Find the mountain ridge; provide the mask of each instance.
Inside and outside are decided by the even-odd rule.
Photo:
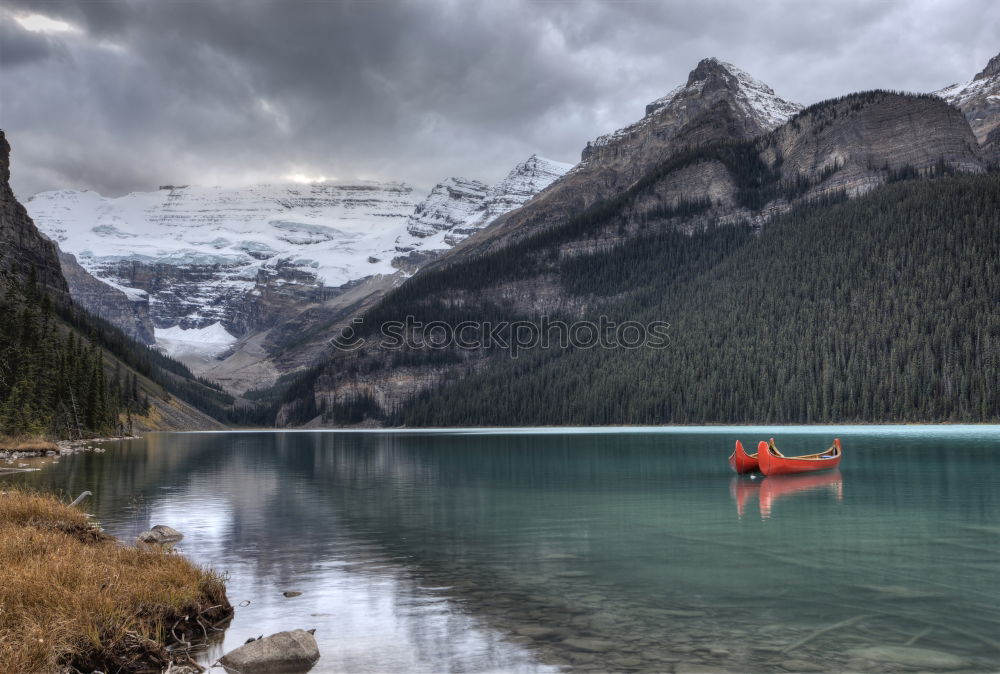
[[[678,86],[662,97],[646,105],[644,117],[636,122],[588,143],[582,154],[583,161],[595,152],[595,148],[612,144],[620,139],[631,135],[648,125],[656,122],[657,113],[673,106],[681,106],[694,95],[705,97],[706,89],[728,90],[734,93],[733,100],[750,124],[756,125],[752,136],[773,129],[786,121],[804,106],[789,102],[777,96],[771,87],[753,77],[745,71],[732,64],[713,57],[709,57],[701,60],[690,73],[685,84]]]
[[[994,152],[996,160],[1000,160],[1000,144],[996,135],[1000,126],[1000,54],[996,54],[983,69],[969,80],[948,86],[932,93],[958,108],[964,113],[980,144],[988,147],[989,151]]]
[[[489,237],[504,221],[500,219],[389,294],[365,318],[369,331],[406,313],[421,321],[481,319],[529,320],[540,315],[572,318],[587,315],[597,299],[569,292],[560,284],[558,270],[571,267],[574,259],[583,260],[647,238],[679,232],[689,236],[713,227],[766,227],[766,222],[802,204],[839,195],[860,196],[887,182],[911,176],[985,171],[983,155],[963,114],[937,97],[872,90],[822,102],[800,111],[786,123],[761,135],[743,138],[726,128],[717,140],[679,148],[619,194],[597,202],[573,218],[539,227],[526,218],[521,237]],[[412,355],[383,353],[367,346],[349,354],[337,353],[314,380],[314,402],[287,402],[278,422],[299,423],[310,413],[353,416],[362,408],[368,413],[389,414],[455,377],[469,376],[488,364],[490,355],[480,351]],[[704,109],[707,114],[692,120],[695,125],[714,122],[720,109],[730,118],[735,114],[726,100]],[[538,200],[559,187],[559,180]],[[531,203],[516,214],[531,210]]]
[[[771,88],[737,67],[710,56],[701,60],[689,74],[686,83],[646,106],[644,116],[634,123],[589,142],[581,152],[581,162],[526,206],[500,217],[476,236],[462,242],[446,257],[430,265],[435,267],[501,247],[533,230],[532,222],[554,227],[599,202],[624,190],[659,163],[686,147],[722,140],[742,140],[755,137],[770,130],[803,107],[779,97]]]

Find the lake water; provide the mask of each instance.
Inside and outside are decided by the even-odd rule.
[[[39,471],[5,478],[75,494],[89,488],[96,496],[85,505],[109,532],[128,540],[155,523],[173,526],[186,534],[180,549],[194,560],[229,574],[229,599],[239,607],[229,631],[200,655],[206,665],[251,637],[293,628],[315,628],[322,656],[314,672],[575,671],[807,671],[1000,670],[1000,427],[969,427],[721,428],[394,432],[165,433],[106,445],[107,452],[67,456]],[[737,437],[749,448],[771,435],[786,455],[817,452],[839,435],[846,453],[839,470],[805,477],[735,478],[725,461]]]

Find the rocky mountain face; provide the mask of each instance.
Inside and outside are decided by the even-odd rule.
[[[797,205],[824,196],[864,194],[888,181],[941,172],[983,172],[987,161],[962,113],[935,96],[875,91],[849,95],[800,110],[774,96],[763,84],[753,88],[769,105],[749,96],[748,76],[735,76],[736,69],[708,59],[692,72],[687,84],[651,106],[645,118],[584,150],[584,161],[527,205],[502,217],[420,272],[403,286],[387,294],[380,308],[365,318],[377,323],[413,313],[429,318],[480,312],[485,320],[498,311],[519,320],[541,315],[582,316],[595,304],[591,296],[570,291],[560,280],[563,268],[576,259],[677,232],[700,233],[715,225],[751,224],[757,230]],[[420,392],[483,367],[491,355],[484,350],[460,350],[449,356],[404,356],[367,343],[362,349],[338,353],[314,380],[314,399],[302,409],[331,411],[325,423],[336,423],[336,415],[359,400],[383,413],[404,408]],[[297,414],[289,405],[279,419],[288,422]],[[786,113],[791,118],[775,127],[774,122]],[[745,100],[757,101],[757,106],[740,105]],[[519,273],[506,273],[516,264]]]
[[[453,246],[484,227],[498,217],[522,206],[571,169],[572,165],[553,161],[533,154],[528,160],[515,166],[505,178],[490,187],[478,181],[450,178],[436,186],[425,200],[417,206],[410,218],[407,231],[414,236],[427,237],[443,231],[445,244]]]
[[[272,381],[281,371],[307,365],[326,340],[304,347],[309,337],[332,323],[346,321],[358,309],[503,212],[526,202],[571,166],[532,156],[494,186],[455,177],[441,183],[421,202],[410,186],[398,183],[263,185],[241,188],[165,186],[156,191],[108,199],[94,192],[66,190],[37,194],[27,204],[38,225],[78,259],[78,265],[98,279],[98,285],[80,275],[70,262],[66,263],[74,293],[93,311],[144,340],[151,320],[156,343],[204,375],[214,377],[238,390]]]
[[[434,187],[425,200],[417,205],[408,220],[407,232],[415,237],[424,238],[443,232],[449,233],[456,227],[460,227],[474,220],[486,196],[488,186],[480,181],[457,178],[449,178]]]
[[[68,287],[61,271],[56,245],[38,231],[27,211],[15,197],[10,187],[10,146],[3,131],[0,129],[0,266],[13,272],[23,280],[28,280],[33,274],[39,284],[58,298],[68,299]]]
[[[644,117],[636,123],[588,143],[582,154],[583,163],[623,166],[629,157],[638,160],[638,166],[626,170],[627,177],[642,174],[655,162],[663,143],[684,131],[686,139],[693,136],[703,142],[720,137],[753,137],[781,125],[803,107],[777,96],[771,88],[737,67],[714,58],[708,58],[701,61],[689,74],[687,82],[646,106]],[[722,107],[728,107],[733,114],[720,125],[717,119],[712,128],[720,129],[715,135],[703,129],[693,135],[690,123],[707,112],[716,118]]]
[[[996,149],[1000,134],[997,130],[1000,126],[1000,54],[992,58],[984,69],[968,81],[951,85],[933,93],[960,109],[964,113],[980,144]]]
[[[781,98],[768,86],[733,65],[711,57],[701,61],[690,73],[686,83],[646,106],[645,115],[635,123],[589,142],[582,152],[581,162],[528,205],[497,219],[488,231],[456,249],[458,255],[477,254],[486,248],[499,248],[532,228],[532,224],[557,225],[580,213],[597,202],[619,193],[682,148],[719,140],[740,140],[755,137],[780,125],[801,109],[800,105]]]
[[[122,329],[129,337],[143,344],[151,345],[155,343],[154,326],[149,313],[149,300],[147,292],[129,288],[121,288],[110,285],[107,281],[100,281],[86,271],[77,261],[74,255],[60,251],[59,256],[62,272],[67,281],[72,300],[90,313],[106,320]]]
[[[788,185],[799,184],[811,186],[804,192],[806,198],[839,191],[855,196],[883,183],[891,172],[907,169],[925,172],[939,165],[961,172],[981,172],[986,165],[975,138],[961,114],[932,96],[917,96],[876,91],[850,95],[811,106],[761,140],[758,145],[760,158]]]

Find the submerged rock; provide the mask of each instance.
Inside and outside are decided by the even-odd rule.
[[[682,618],[690,618],[703,617],[707,615],[705,611],[700,610],[682,609],[665,609],[658,608],[654,609],[649,609],[647,613],[659,617]]]
[[[273,674],[309,671],[320,657],[318,646],[312,632],[300,629],[291,631],[280,632],[270,636],[252,641],[224,655],[218,662],[231,674]]]
[[[677,663],[673,670],[675,674],[729,674],[732,670],[721,669],[715,665],[709,665],[701,663]]]
[[[153,545],[166,545],[176,543],[183,539],[183,534],[173,528],[163,525],[155,525],[150,529],[141,533],[137,538],[137,542]]]
[[[827,668],[812,662],[799,659],[789,659],[781,662],[780,666],[789,672],[798,673],[822,672],[827,671]]]
[[[859,587],[878,593],[880,598],[889,599],[925,599],[941,597],[941,593],[932,592],[924,590],[911,588],[899,585],[860,585]]]
[[[624,669],[634,669],[639,668],[645,663],[641,658],[633,656],[623,656],[612,660],[610,664],[617,668]]]
[[[552,640],[558,638],[559,632],[555,629],[550,627],[529,625],[516,628],[515,633],[521,636],[536,640]]]
[[[614,643],[602,639],[586,637],[576,637],[564,640],[563,644],[576,651],[592,653],[601,653],[606,652],[614,648]]]
[[[945,652],[929,649],[903,646],[882,645],[848,650],[848,655],[883,663],[891,663],[908,667],[914,667],[931,670],[948,670],[968,667],[972,664],[963,658]]]

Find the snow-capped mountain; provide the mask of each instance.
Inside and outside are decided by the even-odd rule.
[[[415,210],[409,221],[407,229],[410,234],[419,237],[428,237],[445,230],[444,242],[450,246],[457,244],[501,215],[521,206],[572,168],[571,164],[562,163],[533,155],[529,159],[517,165],[504,179],[489,187],[479,181],[451,178],[437,185],[426,199]]]
[[[970,80],[943,88],[933,93],[963,111],[966,116],[980,144],[995,143],[1000,142],[999,138],[989,139],[990,134],[1000,128],[1000,53],[990,60],[987,66]],[[995,135],[1000,135],[1000,130]]]
[[[444,231],[449,231],[457,226],[463,226],[477,219],[484,200],[489,189],[487,185],[478,181],[459,178],[448,178],[434,187],[424,201],[418,204],[408,219],[407,230],[410,235],[420,238],[430,237]]]
[[[411,187],[403,184],[369,184],[259,185],[243,188],[168,186],[154,192],[132,193],[119,198],[106,198],[95,192],[66,190],[41,193],[28,200],[28,209],[40,228],[65,250],[74,254],[88,271],[122,286],[135,287],[120,269],[123,262],[180,267],[205,267],[219,270],[218,283],[250,290],[262,272],[266,274],[282,262],[307,271],[325,285],[337,286],[359,276],[392,272],[391,262],[398,240],[407,234],[401,226],[417,203]]]
[[[451,260],[472,258],[485,251],[527,236],[541,228],[558,226],[596,203],[620,193],[655,167],[681,150],[713,142],[754,138],[774,129],[802,110],[802,106],[779,97],[770,87],[739,68],[716,58],[704,58],[690,72],[686,82],[646,106],[643,117],[634,123],[587,143],[581,154],[581,161],[525,206],[497,217],[489,229],[470,241],[461,243],[447,254]],[[686,190],[675,191],[663,205],[673,207],[680,198],[714,196],[725,188],[726,179],[716,184],[709,168],[698,175],[692,172],[678,180],[687,182]]]
[[[273,320],[274,309],[262,306],[268,302],[283,310],[288,303],[320,301],[336,289],[368,277],[408,272],[486,224],[496,215],[522,204],[571,167],[532,156],[493,187],[455,177],[436,187],[422,202],[409,184],[393,183],[266,184],[240,188],[181,186],[165,186],[158,190],[108,198],[91,191],[64,190],[37,194],[25,204],[39,228],[97,278],[138,298],[147,293],[158,340],[168,345],[205,340],[207,333],[183,332],[211,328],[212,345],[226,344],[222,330],[236,339]]]
[[[782,124],[803,108],[800,104],[790,102],[776,95],[772,88],[731,63],[711,57],[702,60],[690,73],[686,83],[675,88],[664,96],[648,104],[643,118],[628,126],[597,138],[588,144],[583,156],[585,160],[599,148],[615,144],[647,133],[650,127],[667,128],[673,133],[697,114],[722,100],[733,103],[735,113],[751,135],[771,130]]]

